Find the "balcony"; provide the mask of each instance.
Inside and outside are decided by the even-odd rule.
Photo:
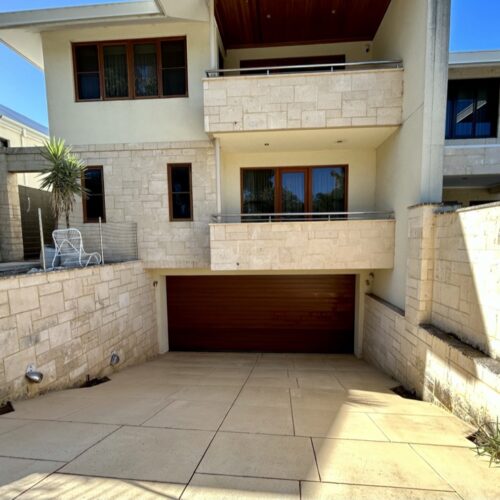
[[[344,213],[272,214],[261,214],[215,215],[210,228],[211,269],[217,271],[324,270],[392,269],[394,263],[395,233],[395,220],[392,212],[342,212]]]
[[[244,68],[207,71],[207,76],[204,80],[204,105],[205,129],[206,133],[299,129],[323,129],[353,127],[394,127],[402,124],[403,70],[400,61],[371,61],[300,66],[285,66],[269,68]]]

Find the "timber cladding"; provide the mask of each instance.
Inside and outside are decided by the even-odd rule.
[[[355,277],[351,275],[318,276],[314,275],[274,276],[253,276],[197,276],[167,277],[167,298],[169,346],[172,351],[249,351],[272,352],[317,352],[352,353],[354,340]]]

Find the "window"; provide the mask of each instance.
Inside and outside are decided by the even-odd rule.
[[[346,211],[347,203],[347,166],[319,166],[318,167],[260,168],[242,169],[241,174],[242,191],[241,195],[242,213],[254,214],[266,213],[334,212]]]
[[[100,216],[103,223],[106,219],[105,214],[104,189],[103,170],[100,166],[98,167],[89,167],[85,169],[82,180],[83,186],[87,191],[87,194],[83,196],[83,215],[85,223],[98,222]]]
[[[174,97],[188,97],[186,41],[185,37],[177,38],[100,42],[73,44],[76,100],[82,101]]]
[[[4,138],[0,137],[0,147],[5,147],[5,148],[9,147],[9,140]]]
[[[446,139],[452,139],[485,138],[496,137],[497,133],[499,94],[499,79],[482,79],[480,80],[453,80],[449,82],[448,91],[446,126]]]
[[[192,220],[192,193],[191,168],[191,164],[168,164],[168,171],[169,197],[170,217],[170,221]]]

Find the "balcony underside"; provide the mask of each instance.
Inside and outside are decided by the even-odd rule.
[[[302,221],[288,222],[211,224],[210,232],[211,270],[216,271],[250,270],[255,271],[286,270],[345,270],[392,269],[394,264],[394,248],[395,220],[337,220],[335,221]]]

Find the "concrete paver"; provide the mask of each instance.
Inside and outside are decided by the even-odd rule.
[[[153,361],[115,373],[110,382],[92,388],[68,390],[14,403],[16,411],[0,417],[0,498],[109,499],[113,498],[252,499],[392,499],[417,500],[496,499],[500,490],[500,467],[488,467],[487,458],[477,458],[466,436],[473,429],[444,410],[428,403],[401,398],[389,389],[398,384],[363,361],[347,355],[197,353],[168,353]]]

